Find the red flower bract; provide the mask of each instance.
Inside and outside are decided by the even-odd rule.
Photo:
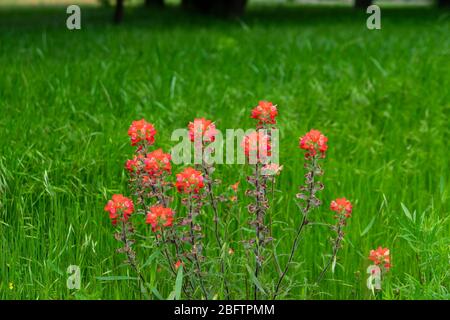
[[[265,164],[261,169],[261,174],[264,176],[270,176],[279,175],[281,171],[283,168],[283,166],[281,166],[275,163]]]
[[[319,151],[321,154],[322,159],[325,157],[325,153],[328,147],[327,144],[328,138],[321,133],[320,131],[312,129],[302,137],[300,138],[299,145],[300,148],[308,151],[305,156],[307,158],[314,157]]]
[[[134,156],[134,158],[127,161],[125,165],[126,169],[131,173],[137,172],[141,170],[143,156],[141,155],[136,155],[138,156]]]
[[[278,114],[277,107],[270,102],[264,101],[259,101],[259,104],[252,111],[251,118],[256,119],[257,119],[259,124],[275,124],[276,122],[275,118]]]
[[[180,173],[175,176],[177,180],[175,185],[178,191],[184,193],[198,193],[200,189],[204,187],[203,177],[201,172],[198,171],[191,167],[188,167]]]
[[[271,157],[271,144],[269,136],[262,131],[255,131],[243,137],[241,144],[241,146],[244,150],[244,155],[249,159],[265,162],[270,155]]]
[[[238,190],[238,186],[239,188],[240,181],[237,181],[237,182],[233,184],[230,186],[234,191],[235,192],[239,191]]]
[[[338,199],[332,201],[330,205],[330,209],[333,211],[337,212],[339,214],[345,213],[345,217],[348,218],[351,216],[352,210],[352,205],[350,201],[348,201],[345,197],[343,198],[336,198]]]
[[[173,216],[174,214],[172,209],[170,208],[166,208],[160,205],[156,205],[156,206],[151,207],[149,212],[147,213],[146,222],[146,223],[151,225],[152,227],[152,231],[154,232],[161,229],[161,227],[168,227],[173,225]]]
[[[112,196],[112,200],[109,200],[104,209],[104,210],[109,212],[109,216],[112,221],[113,225],[117,225],[117,221],[120,217],[120,215],[123,215],[121,220],[126,222],[129,218],[129,217],[134,211],[134,206],[132,200],[120,194],[115,194]]]
[[[217,133],[215,125],[212,121],[204,118],[198,118],[193,120],[195,122],[189,122],[188,126],[189,134],[189,138],[193,143],[196,136],[198,140],[201,137],[203,142],[213,142]]]
[[[158,149],[153,151],[148,154],[144,160],[145,167],[145,171],[149,174],[153,176],[160,176],[164,172],[171,173],[171,165],[170,161],[172,156],[163,152],[162,149]]]
[[[155,140],[156,130],[153,125],[153,124],[146,122],[145,118],[137,121],[133,121],[128,131],[128,135],[130,136],[131,142],[132,147],[136,145],[142,141],[146,141],[149,145],[153,144]]]
[[[180,266],[183,266],[184,268],[184,263],[180,260],[179,260],[174,264],[175,270],[178,270]]]
[[[375,265],[383,265],[388,272],[391,266],[390,259],[390,250],[387,248],[383,248],[380,246],[375,250],[371,250],[368,258],[372,261],[373,261]]]

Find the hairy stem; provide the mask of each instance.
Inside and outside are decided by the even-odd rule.
[[[209,176],[208,169],[205,163],[203,163],[202,168],[204,172],[206,180],[207,190],[213,210],[214,214],[215,236],[219,249],[220,255],[219,260],[220,258],[220,267],[221,273],[223,277],[223,283],[225,288],[226,294],[227,299],[230,299],[230,294],[227,280],[225,272],[225,264],[222,257],[222,242],[220,238],[219,231],[219,218],[216,199],[214,195],[212,186],[211,177]]]
[[[281,284],[289,269],[290,263],[291,263],[298,246],[301,234],[304,229],[304,226],[308,224],[307,216],[310,211],[312,207],[313,200],[314,194],[315,174],[316,168],[316,161],[315,156],[312,160],[312,170],[310,171],[311,175],[309,179],[309,183],[307,183],[308,187],[308,197],[306,201],[306,206],[303,211],[303,218],[298,228],[297,233],[290,251],[290,255],[286,264],[283,272],[279,278],[277,282],[276,288],[273,297],[274,300],[278,295],[279,289]]]
[[[208,295],[206,290],[204,286],[203,279],[201,275],[201,267],[197,251],[195,236],[194,229],[194,225],[192,208],[193,204],[192,205],[192,200],[189,196],[189,211],[188,213],[190,221],[190,238],[192,247],[192,251],[195,263],[197,268],[196,272],[195,272],[197,276],[202,290],[206,300],[208,300]]]
[[[333,252],[331,257],[330,258],[316,281],[317,286],[321,281],[323,278],[329,267],[336,257],[339,250],[340,244],[342,240],[341,231],[342,233],[342,227],[340,222],[339,224],[337,234],[338,234],[334,242],[333,247]]]
[[[257,213],[256,222],[257,220],[256,227],[256,232],[255,253],[255,270],[254,274],[256,279],[258,279],[260,264],[259,266],[260,245],[259,241],[260,235],[259,221],[260,209],[259,187],[260,183],[259,182],[259,167],[258,162],[255,167],[255,178],[256,200],[256,211],[257,209],[256,215]],[[258,289],[256,283],[254,286],[254,299],[257,300],[258,294]]]
[[[124,243],[124,247],[127,258],[129,264],[138,276],[138,280],[140,287],[142,291],[146,297],[149,297],[149,294],[145,286],[145,280],[136,263],[134,255],[132,254],[132,250],[128,243],[126,228],[126,224],[125,221],[122,221],[122,242]]]

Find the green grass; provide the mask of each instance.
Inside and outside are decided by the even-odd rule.
[[[123,258],[113,252],[119,246],[112,236],[113,229],[103,207],[113,193],[127,193],[123,163],[133,154],[126,133],[131,120],[144,117],[158,128],[157,146],[169,149],[171,130],[182,127],[195,117],[204,116],[215,120],[218,128],[251,128],[250,109],[262,98],[279,104],[281,135],[281,163],[285,166],[277,185],[279,197],[273,209],[278,253],[287,252],[300,219],[294,196],[303,180],[302,153],[298,148],[298,138],[311,128],[319,129],[329,137],[329,152],[324,164],[325,171],[322,209],[313,213],[312,219],[318,223],[333,222],[327,205],[334,198],[344,196],[354,201],[354,212],[347,228],[346,238],[334,275],[330,271],[317,291],[311,287],[331,249],[328,229],[319,224],[307,229],[283,287],[282,299],[369,299],[372,295],[365,286],[368,251],[380,245],[391,248],[393,267],[383,286],[384,299],[450,299],[450,274],[449,209],[450,23],[448,13],[431,9],[391,9],[382,11],[382,31],[368,31],[365,26],[366,15],[346,8],[282,7],[252,7],[241,21],[226,21],[186,14],[171,8],[161,12],[129,10],[121,27],[110,26],[111,12],[105,9],[83,9],[82,31],[72,32],[65,29],[65,8],[29,9],[0,9],[0,235],[0,299],[65,299],[84,298],[123,299],[142,298],[131,281],[102,281],[96,277],[133,274],[122,264]],[[241,200],[249,168],[232,165],[217,167],[217,176],[223,178],[223,188],[241,178]],[[245,269],[237,263],[246,255],[236,236],[229,241],[236,251],[233,266],[234,292],[242,292]],[[83,287],[77,292],[66,288],[66,269],[71,264],[81,266]],[[167,279],[169,274],[156,271],[156,263],[144,269],[148,279]],[[274,269],[267,267],[261,281],[270,288],[276,276]],[[240,227],[244,227],[248,214],[243,203],[235,214],[240,216]],[[162,282],[158,289],[166,298],[174,279]],[[216,280],[217,264],[207,265],[211,283]],[[400,203],[417,215],[416,222],[408,220]],[[145,259],[152,252],[142,247],[140,258]],[[213,239],[212,229],[206,227],[207,239]],[[203,221],[211,221],[211,212],[205,212]],[[217,288],[218,297],[223,297],[223,289]]]

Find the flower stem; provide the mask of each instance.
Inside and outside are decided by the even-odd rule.
[[[289,269],[290,264],[293,258],[298,246],[301,234],[304,229],[304,226],[308,224],[307,218],[309,213],[313,206],[313,199],[315,196],[314,186],[315,184],[315,175],[317,168],[316,158],[313,156],[311,164],[310,172],[306,173],[311,176],[307,180],[308,197],[306,200],[306,205],[303,211],[303,218],[298,228],[297,233],[292,246],[288,260],[286,264],[283,272],[279,278],[277,282],[276,288],[273,297],[274,301],[278,295],[279,289],[281,284]]]
[[[281,284],[289,269],[289,266],[291,262],[298,245],[300,237],[300,235],[304,227],[308,223],[306,217],[306,215],[304,215],[303,219],[300,225],[299,226],[295,239],[291,248],[290,255],[288,260],[282,273],[277,282],[275,292],[273,296],[273,300],[275,300],[278,294],[279,288]]]
[[[194,226],[192,207],[193,206],[192,201],[192,200],[189,196],[189,209],[188,213],[190,221],[190,238],[192,247],[192,251],[195,263],[197,268],[196,272],[195,272],[197,276],[200,283],[200,286],[202,290],[206,300],[208,300],[208,295],[206,290],[204,286],[203,279],[201,275],[201,267],[197,251],[196,243],[195,239]]]
[[[227,300],[231,299],[230,298],[230,294],[227,280],[225,272],[225,264],[222,257],[222,242],[220,238],[219,231],[219,218],[217,206],[216,199],[214,195],[212,186],[211,177],[209,176],[208,169],[204,162],[202,165],[203,172],[204,171],[207,188],[207,192],[210,198],[211,205],[213,209],[214,215],[215,235],[216,239],[219,249],[220,255],[219,260],[220,258],[220,267],[221,273],[223,277],[223,283],[225,288]]]
[[[148,298],[150,297],[148,292],[145,286],[145,280],[137,265],[134,252],[130,246],[128,244],[127,234],[126,229],[126,225],[125,221],[122,221],[122,241],[124,244],[124,250],[126,254],[127,258],[129,264],[138,276],[138,282],[140,286],[142,293]]]
[[[336,257],[340,246],[341,240],[342,242],[343,237],[341,236],[342,228],[341,224],[339,222],[337,233],[338,234],[334,242],[333,247],[333,252],[331,257],[330,258],[316,281],[316,285],[318,285],[320,283],[329,267]]]

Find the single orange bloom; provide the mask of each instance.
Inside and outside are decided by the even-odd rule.
[[[132,147],[136,145],[142,141],[146,141],[149,145],[153,144],[155,140],[156,130],[152,124],[147,122],[145,119],[142,119],[137,121],[133,121],[128,131],[128,135],[130,136],[131,142]]]
[[[348,218],[351,216],[352,210],[352,205],[350,201],[349,201],[344,197],[342,198],[336,198],[338,199],[332,201],[330,205],[330,209],[338,213],[342,213],[345,212],[345,217]]]
[[[380,246],[375,250],[371,250],[368,258],[376,264],[374,265],[383,265],[386,269],[388,272],[391,266],[390,254],[390,250],[387,248],[383,248]]]
[[[192,167],[188,167],[178,174],[176,176],[177,181],[176,181],[175,185],[179,193],[198,193],[200,189],[204,187],[204,180],[201,172],[196,170]]]
[[[230,186],[234,191],[235,192],[237,192],[239,184],[240,184],[240,181],[237,181],[237,182],[233,184]]]
[[[184,263],[180,260],[179,260],[174,264],[175,270],[178,270],[179,267],[182,266],[184,267]]]
[[[259,121],[258,124],[275,124],[276,122],[275,117],[278,115],[277,106],[272,104],[272,102],[264,101],[259,101],[259,104],[252,111],[251,118],[255,119]]]

